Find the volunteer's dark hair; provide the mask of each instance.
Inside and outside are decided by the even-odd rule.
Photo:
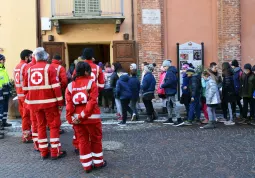
[[[60,60],[62,59],[60,55],[59,54],[55,54],[53,57],[53,59]]]
[[[114,72],[116,72],[120,69],[122,69],[122,65],[118,62],[111,64],[113,65],[115,69]]]
[[[94,56],[94,52],[92,48],[86,48],[83,50],[82,57],[84,59],[91,60]]]
[[[210,63],[210,68],[211,68],[217,65],[215,62],[211,62],[213,63]]]
[[[26,49],[24,50],[20,53],[20,58],[23,60],[25,60],[25,57],[29,57],[30,54],[34,54],[33,53],[31,50]]]
[[[145,66],[150,64],[148,62],[145,62],[141,63]]]
[[[85,62],[81,61],[77,63],[76,68],[76,76],[75,74],[74,81],[77,77],[84,76],[85,76],[85,72],[88,72],[90,76],[91,72],[91,68],[89,64]]]
[[[126,72],[125,69],[121,68],[120,67],[117,71],[117,73],[122,72],[120,73],[125,73]]]

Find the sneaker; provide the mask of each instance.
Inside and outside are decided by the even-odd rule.
[[[250,120],[246,118],[247,119],[242,119],[236,120],[238,121],[235,123],[241,124],[245,124],[243,125],[250,124]]]
[[[216,121],[221,123],[225,123],[227,120],[223,118],[217,118],[217,120]]]
[[[178,119],[177,122],[175,122],[173,126],[179,127],[180,126],[184,125],[184,123],[182,119]]]
[[[174,125],[174,123],[172,119],[173,118],[171,118],[167,119],[167,120],[163,122],[163,124]]]
[[[235,125],[235,122],[231,121],[227,121],[223,123],[225,124],[223,125],[229,125],[227,126],[234,125]]]
[[[121,117],[120,117],[116,120],[121,121],[124,119]]]
[[[13,125],[11,124],[6,122],[2,122],[2,126],[5,127],[11,127]]]
[[[117,125],[122,127],[123,125],[123,127],[126,126],[126,123],[121,122],[117,124]]]
[[[208,124],[209,120],[205,119],[202,121],[202,124]]]
[[[66,151],[61,151],[59,155],[55,157],[51,157],[52,160],[55,160],[66,157],[67,155]]]
[[[190,121],[184,121],[183,125],[186,126],[192,126],[192,122]]]
[[[136,121],[137,119],[136,114],[133,114],[131,120],[132,121]]]

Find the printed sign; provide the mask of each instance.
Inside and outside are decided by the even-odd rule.
[[[160,25],[161,23],[161,14],[160,9],[143,9],[142,12],[142,22],[143,24],[156,25]]]

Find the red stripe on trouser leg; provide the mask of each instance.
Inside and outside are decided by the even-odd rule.
[[[32,137],[34,144],[34,149],[37,150],[39,149],[38,140],[38,129],[37,118],[35,112],[32,110],[30,110],[30,118],[32,125]]]
[[[41,153],[42,158],[43,157],[47,156],[48,152],[48,143],[47,138],[46,127],[47,123],[45,115],[45,110],[41,109],[43,110],[39,110],[35,111],[37,120],[38,128],[38,137],[39,149]]]
[[[54,107],[50,108],[44,109],[47,122],[48,125],[50,129],[50,133],[51,151],[51,155],[52,157],[56,157],[59,156],[60,151],[61,147],[59,140],[60,135],[59,132],[61,123],[60,116],[59,112],[57,107]]]
[[[87,128],[86,130],[86,125],[78,124],[80,125],[74,125],[73,127],[79,141],[79,147],[80,157],[80,161],[84,169],[84,170],[88,170],[92,169],[92,159],[91,148],[89,134]]]
[[[101,122],[97,122],[99,123],[90,124],[86,125],[86,129],[87,129],[89,133],[90,141],[92,156],[93,163],[95,167],[99,167],[103,165],[103,159],[102,142],[102,126]]]
[[[74,147],[75,147],[75,149],[79,149],[79,141],[78,140],[75,132],[75,130],[74,130],[73,141],[72,141]],[[74,129],[74,128],[73,128]]]

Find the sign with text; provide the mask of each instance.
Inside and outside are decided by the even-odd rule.
[[[160,25],[161,23],[161,14],[160,9],[143,9],[142,12],[142,22],[143,24],[156,25]]]
[[[179,98],[182,94],[181,88],[182,84],[182,77],[183,73],[182,68],[183,64],[188,63],[192,63],[195,68],[197,68],[203,66],[204,54],[203,56],[204,50],[204,45],[203,43],[199,44],[189,41],[189,42],[182,44],[177,44],[177,48],[178,54],[177,53],[178,59],[178,68],[180,76],[179,77],[180,86],[179,87]]]

